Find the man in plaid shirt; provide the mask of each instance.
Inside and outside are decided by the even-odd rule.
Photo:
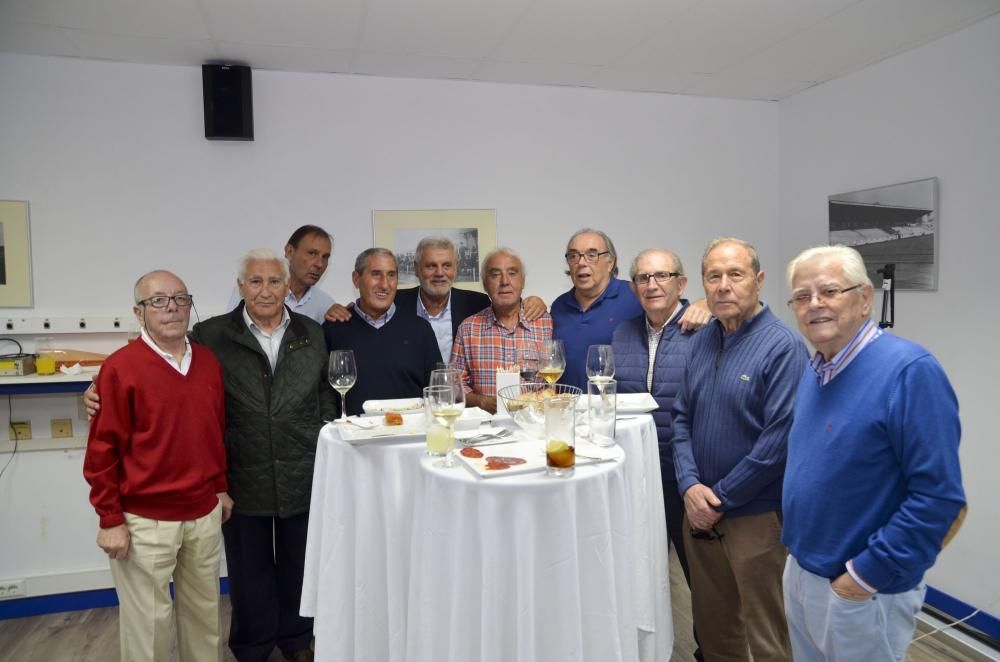
[[[496,413],[496,373],[498,369],[516,369],[520,358],[518,349],[531,344],[537,344],[552,337],[552,320],[547,313],[530,322],[524,318],[521,296],[525,282],[523,261],[510,248],[499,248],[486,255],[481,271],[484,287],[491,300],[491,306],[466,319],[459,327],[456,333],[451,356],[451,364],[463,373],[468,406],[477,406],[492,413]]]

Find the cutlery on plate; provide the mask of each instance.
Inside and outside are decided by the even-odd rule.
[[[481,434],[467,439],[459,440],[461,445],[465,447],[469,447],[479,445],[493,445],[493,443],[506,443],[508,437],[512,436],[513,432],[508,429],[503,429],[496,433]],[[502,441],[493,441],[495,440],[504,440]],[[485,442],[494,442],[492,443],[483,443]]]

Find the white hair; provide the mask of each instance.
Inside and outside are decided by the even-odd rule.
[[[786,271],[786,277],[789,290],[793,289],[793,283],[796,270],[804,263],[819,259],[830,259],[836,261],[842,268],[845,278],[853,285],[865,284],[872,287],[872,282],[867,273],[863,258],[856,249],[843,245],[836,245],[818,246],[805,249],[789,262]]]
[[[245,284],[247,267],[251,261],[274,261],[279,265],[285,282],[289,281],[289,271],[286,259],[272,250],[267,248],[257,248],[249,251],[242,256],[238,262],[238,283]]]

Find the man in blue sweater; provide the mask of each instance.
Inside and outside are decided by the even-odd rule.
[[[799,384],[789,442],[783,501],[785,520],[783,539],[790,553],[783,580],[786,608],[795,660],[904,660],[925,591],[923,575],[933,564],[947,534],[965,504],[958,455],[960,428],[957,399],[940,364],[923,347],[883,332],[868,318],[874,291],[859,252],[845,246],[827,246],[805,250],[788,265],[790,304],[802,333],[817,351]]]
[[[674,403],[673,444],[678,486],[685,503],[684,539],[691,573],[693,615],[705,660],[749,660],[751,652],[755,662],[790,660],[791,649],[784,615],[781,578],[787,550],[781,543],[781,488],[794,393],[808,358],[803,341],[758,298],[764,278],[755,249],[743,240],[727,238],[710,242],[702,260],[702,277],[708,304],[716,318],[690,341],[690,355],[681,388]]]
[[[651,393],[659,406],[652,414],[657,430],[666,527],[669,539],[676,553],[686,580],[690,586],[690,573],[683,541],[683,527],[684,505],[678,490],[671,443],[672,429],[672,409],[688,360],[689,340],[694,336],[681,330],[679,320],[690,303],[682,297],[687,280],[680,258],[671,251],[660,248],[642,250],[633,260],[630,268],[631,288],[643,309],[644,315],[620,323],[614,331],[612,342],[616,366],[618,393]],[[695,650],[695,659],[702,659],[700,650]]]

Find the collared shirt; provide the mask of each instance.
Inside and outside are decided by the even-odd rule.
[[[451,306],[451,296],[450,292],[445,306],[439,314],[431,315],[427,310],[418,291],[417,296],[417,314],[429,322],[436,336],[443,362],[450,362],[453,340],[453,332]]]
[[[810,365],[817,375],[821,385],[829,383],[849,365],[868,344],[878,338],[884,331],[868,318],[861,326],[851,341],[834,356],[830,361],[826,361],[818,350],[811,361]]]
[[[498,368],[510,368],[517,365],[518,357],[517,353],[518,341],[529,340],[536,342],[552,338],[552,318],[547,314],[533,321],[523,320],[523,307],[519,315],[519,320],[513,329],[508,329],[501,324],[490,307],[465,319],[457,330],[451,356],[451,363],[458,370],[462,371],[466,391],[488,396],[496,395],[496,372]]]
[[[179,364],[173,355],[165,351],[158,347],[148,334],[144,326],[140,331],[140,338],[148,345],[172,367],[183,375],[187,376],[192,360],[192,351],[190,342],[185,336],[185,352]]]
[[[273,331],[269,333],[261,329],[252,319],[244,306],[243,311],[243,318],[252,334],[257,340],[268,359],[273,373],[276,368],[277,361],[283,337],[290,322],[290,316],[287,308],[283,308],[282,319],[278,325]]]
[[[657,350],[663,331],[666,327],[676,316],[682,307],[682,303],[679,301],[674,310],[663,325],[658,328],[654,328],[650,323],[648,317],[644,316],[645,324],[647,333],[648,353],[648,363],[646,379],[647,391],[652,392],[652,383],[654,372],[654,367]]]
[[[314,285],[306,290],[301,299],[297,299],[290,289],[284,303],[292,311],[307,316],[321,325],[324,321],[326,311],[335,303],[334,299]],[[230,298],[227,311],[231,311],[235,309],[242,299],[237,286],[233,291]]]
[[[358,299],[355,304],[352,311],[357,314],[362,319],[375,329],[379,329],[386,325],[392,318],[396,311],[395,303],[392,303],[386,313],[378,319],[372,317],[362,310],[360,304],[360,299]]]
[[[554,326],[554,337],[563,341],[565,349],[567,366],[560,383],[587,388],[586,357],[589,346],[596,344],[611,344],[614,330],[621,321],[635,318],[645,314],[627,281],[613,278],[603,293],[584,311],[575,297],[573,289],[559,296],[550,307]]]

